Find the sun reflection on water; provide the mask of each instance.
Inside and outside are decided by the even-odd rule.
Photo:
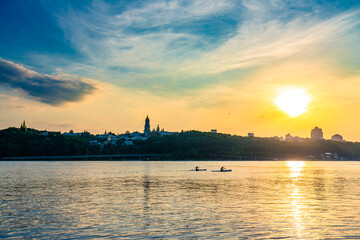
[[[297,180],[298,177],[301,176],[302,172],[301,172],[305,163],[304,161],[287,161],[287,165],[290,169],[290,175],[291,179],[296,180]]]
[[[301,198],[301,193],[299,192],[299,188],[296,182],[303,173],[302,170],[304,166],[305,162],[303,161],[287,161],[287,166],[289,167],[290,173],[290,177],[292,181],[292,185],[293,187],[292,192],[290,197],[291,201],[291,210],[293,214],[295,227],[298,237],[301,239],[303,235],[303,218],[302,206],[300,202],[299,201]]]

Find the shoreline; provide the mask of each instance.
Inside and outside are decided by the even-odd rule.
[[[55,160],[47,159],[15,159],[17,160],[11,159],[0,159],[0,162],[82,162],[86,161],[93,162],[115,162],[128,161],[141,162],[139,161],[146,162],[265,162],[288,161],[295,161],[318,162],[349,162],[360,161],[360,160],[333,160],[329,159],[325,160],[318,159],[320,160],[298,159],[293,158],[295,159],[288,158],[290,159],[278,159],[274,160],[268,159],[259,159],[253,160],[253,159],[231,160],[212,160],[206,159],[208,160],[202,159],[200,160],[196,159],[192,160],[188,159],[174,160],[164,160],[152,159],[148,160],[138,159],[103,159],[99,160],[89,159],[76,159],[78,160],[70,159],[59,159]]]

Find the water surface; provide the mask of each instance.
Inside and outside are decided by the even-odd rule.
[[[0,162],[0,238],[73,239],[113,238],[136,239],[162,238],[169,239],[293,239],[342,239],[347,238],[360,239],[360,162],[313,162],[281,161],[267,162],[263,161],[213,162],[145,162],[138,161],[100,162],[78,161],[80,162]],[[210,172],[218,169],[222,166],[232,169],[229,173]],[[197,166],[209,169],[205,172],[187,171]]]

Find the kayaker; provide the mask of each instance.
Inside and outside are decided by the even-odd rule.
[[[195,171],[199,171],[199,166],[196,166],[195,169]]]
[[[225,171],[225,167],[223,165],[220,170],[221,171]]]

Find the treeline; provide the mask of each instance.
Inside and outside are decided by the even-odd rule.
[[[227,134],[219,134],[191,131],[178,134],[178,135],[152,137],[147,141],[137,143],[134,149],[142,153],[152,153],[165,154],[174,159],[210,159],[219,158],[219,155],[229,156],[242,156],[251,159],[255,157],[259,159],[293,158],[310,159],[322,159],[325,153],[332,153],[332,157],[337,156],[338,159],[360,159],[360,143],[346,142],[338,142],[327,140],[315,140],[307,139],[303,141],[291,142],[281,141],[276,138],[270,138],[248,137],[234,136]]]
[[[314,140],[308,139],[303,141],[293,142],[287,142],[274,138],[266,138],[234,136],[226,134],[218,134],[193,131],[183,132],[176,135],[164,136],[154,136],[145,141],[134,141],[134,145],[128,146],[123,144],[124,140],[119,140],[115,143],[103,144],[90,144],[90,141],[99,140],[97,137],[89,133],[85,132],[79,136],[65,136],[57,132],[43,132],[33,129],[22,130],[17,128],[9,128],[0,131],[0,157],[39,156],[57,156],[80,155],[115,154],[162,154],[156,159],[169,159],[173,160],[180,159],[217,159],[220,155],[229,156],[242,156],[246,158],[281,158],[322,159],[325,153],[331,153],[339,159],[360,159],[360,143],[348,142],[338,142],[327,140]]]
[[[84,133],[84,136],[78,137],[60,135],[62,134],[59,132],[46,132],[46,136],[43,132],[33,129],[28,129],[25,131],[18,128],[8,128],[0,131],[0,157],[9,157],[32,156],[50,156],[73,155],[84,155],[88,150],[89,141],[95,136],[92,136],[88,133]]]

